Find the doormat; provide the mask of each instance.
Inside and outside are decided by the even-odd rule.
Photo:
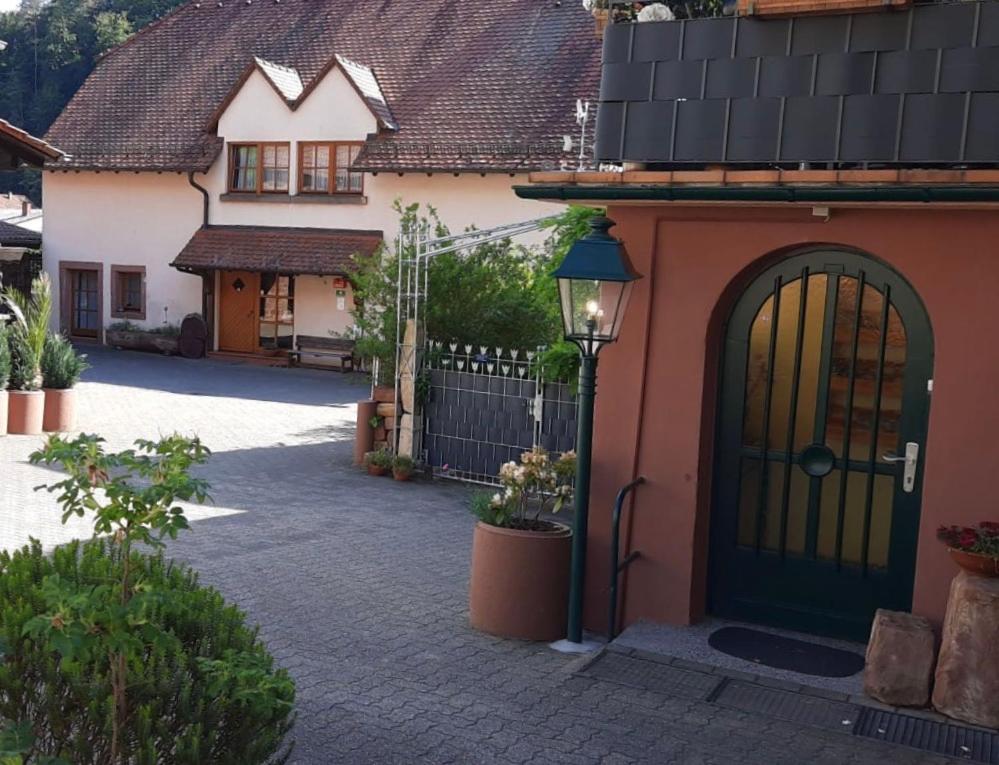
[[[715,631],[709,636],[708,643],[712,648],[728,655],[776,669],[787,670],[808,675],[832,678],[846,677],[856,674],[864,668],[865,660],[861,654],[751,629],[738,627],[725,627]]]

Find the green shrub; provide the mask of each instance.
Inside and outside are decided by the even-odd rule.
[[[393,464],[393,454],[387,449],[382,449],[369,452],[365,455],[365,465],[370,466],[387,469],[391,469]]]
[[[42,382],[38,364],[32,349],[23,334],[17,331],[9,332],[8,344],[10,353],[10,364],[9,387],[14,390],[27,391],[39,390]]]
[[[5,322],[0,321],[0,391],[5,390],[10,379],[11,369],[11,352],[9,342],[10,331]]]
[[[408,477],[412,475],[416,467],[415,461],[409,455],[396,455],[392,461],[392,470],[394,475],[400,477]]]
[[[56,550],[51,558],[43,556],[39,544],[0,558],[0,651],[6,654],[0,669],[0,722],[8,719],[21,748],[14,754],[32,765],[52,765],[52,755],[79,765],[169,765],[282,763],[291,751],[281,745],[292,723],[293,683],[284,672],[278,671],[237,608],[227,607],[217,592],[199,586],[191,570],[163,560],[164,543],[189,526],[181,502],[206,502],[208,483],[189,474],[211,454],[199,439],[173,435],[155,441],[137,440],[133,449],[108,454],[100,437],[84,434],[72,439],[51,435],[43,448],[30,455],[31,463],[62,466],[67,477],[44,488],[57,494],[64,522],[72,516],[92,516],[95,539]],[[30,733],[33,742],[25,749],[23,732]],[[158,554],[137,553],[137,545]]]
[[[140,591],[153,594],[133,602],[132,615],[144,625],[128,658],[129,682],[123,729],[119,731],[120,762],[147,765],[230,763],[234,765],[284,762],[288,751],[281,741],[293,722],[294,685],[283,670],[278,670],[239,609],[227,605],[216,591],[198,584],[196,575],[187,567],[165,561],[162,556],[132,553],[128,572]],[[120,579],[125,565],[121,546],[105,539],[67,545],[46,556],[37,542],[12,554],[0,553],[0,642],[6,653],[0,667],[0,717],[30,725],[34,740],[28,763],[56,755],[76,765],[110,765],[112,733],[112,666],[107,656],[118,647],[100,630],[101,616],[122,608],[118,590],[107,583]],[[45,638],[54,628],[59,634],[58,641]]]
[[[44,387],[51,389],[69,389],[74,387],[79,381],[81,375],[89,366],[84,355],[78,354],[70,343],[64,336],[50,334],[46,339],[41,361],[41,367]]]
[[[32,281],[30,294],[25,294],[14,288],[5,289],[2,297],[15,317],[11,329],[11,352],[13,358],[11,380],[13,388],[20,390],[38,390],[41,386],[41,360],[52,310],[51,284],[47,275],[43,274]]]

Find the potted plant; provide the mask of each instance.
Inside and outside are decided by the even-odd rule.
[[[44,401],[42,388],[41,359],[45,344],[52,307],[50,282],[46,273],[33,280],[30,296],[12,288],[5,291],[4,298],[14,316],[14,321],[10,329],[9,340],[11,359],[10,390],[8,404],[8,432],[12,434],[37,435],[42,432]]]
[[[380,449],[380,450],[369,452],[365,455],[364,463],[370,476],[384,476],[392,468],[393,462],[393,455],[386,449]]]
[[[521,454],[521,461],[505,463],[500,470],[501,488],[494,494],[477,494],[472,501],[472,510],[478,519],[474,532],[470,584],[470,621],[474,628],[502,637],[549,641],[564,637],[566,625],[572,531],[566,526],[541,517],[547,511],[557,513],[572,496],[572,481],[575,474],[575,453],[569,452],[553,458],[541,449]]]
[[[43,380],[44,402],[43,429],[48,432],[66,432],[75,428],[76,416],[76,386],[83,371],[88,368],[86,357],[77,353],[69,341],[62,335],[50,334],[46,339],[41,362]]]
[[[409,481],[415,469],[415,463],[413,459],[406,455],[398,455],[393,459],[392,466],[392,471],[394,480],[399,481]]]
[[[11,367],[11,358],[9,342],[9,331],[5,322],[0,318],[0,436],[7,433],[8,394],[6,389],[10,377]]]
[[[947,546],[951,557],[959,567],[976,574],[991,577],[999,577],[999,522],[990,522],[986,521],[971,527],[953,526],[939,526],[936,537]]]

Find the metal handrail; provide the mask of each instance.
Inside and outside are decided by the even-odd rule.
[[[640,551],[631,551],[623,560],[619,560],[620,524],[624,501],[629,493],[646,481],[645,476],[639,476],[621,488],[617,495],[612,518],[611,560],[610,573],[610,584],[607,637],[609,642],[614,639],[616,630],[618,603],[618,582],[620,573],[640,555]]]

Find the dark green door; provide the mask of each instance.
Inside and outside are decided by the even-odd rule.
[[[710,556],[710,607],[714,614],[824,634],[866,639],[875,609],[908,610],[911,605],[933,354],[931,328],[922,303],[903,279],[876,260],[853,252],[815,250],[788,257],[755,280],[738,301],[726,327]]]

